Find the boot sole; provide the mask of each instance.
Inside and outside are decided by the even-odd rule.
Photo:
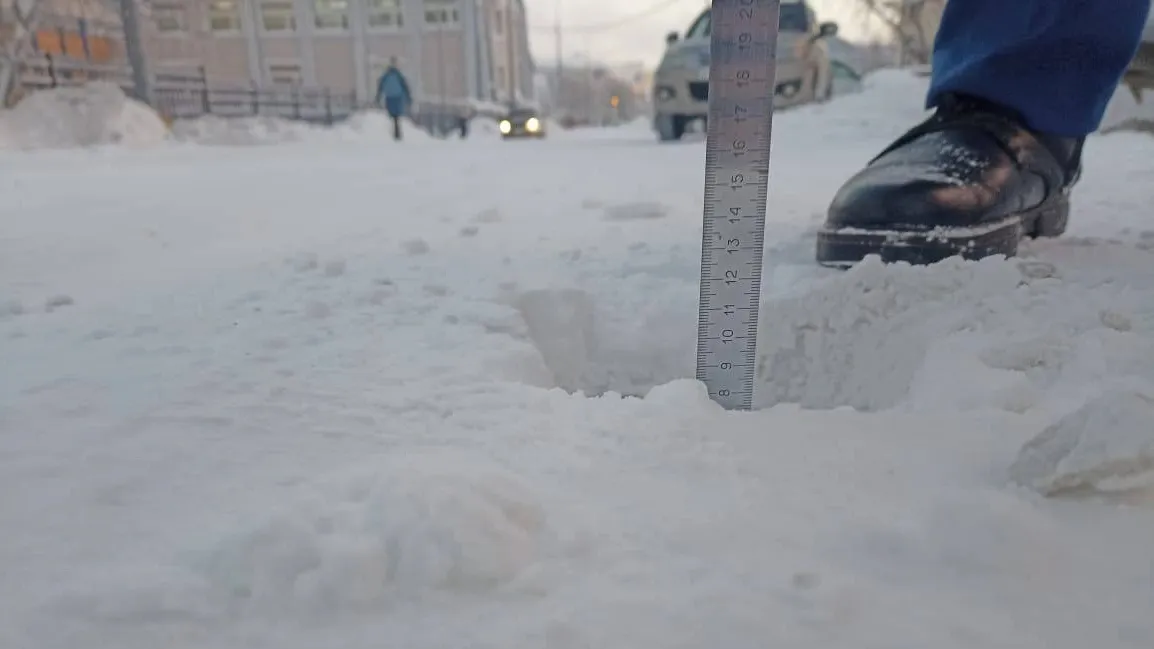
[[[1065,232],[1069,213],[1069,195],[1064,192],[1034,208],[978,227],[938,228],[927,231],[911,231],[852,228],[822,228],[817,235],[816,261],[823,266],[842,268],[853,266],[869,255],[878,255],[884,263],[906,262],[912,265],[928,265],[956,256],[969,260],[976,260],[995,255],[1016,256],[1021,238],[1056,237]]]

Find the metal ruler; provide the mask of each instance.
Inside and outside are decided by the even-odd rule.
[[[713,0],[711,12],[711,55],[709,82],[702,254],[701,263],[696,377],[707,386],[711,398],[727,409],[751,409],[753,398],[771,136],[780,0]]]

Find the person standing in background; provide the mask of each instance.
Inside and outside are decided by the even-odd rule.
[[[387,68],[378,81],[377,98],[379,103],[383,105],[393,122],[394,139],[398,141],[402,139],[401,118],[408,113],[412,103],[412,98],[409,86],[405,77],[397,67],[397,61],[396,57],[391,57]]]

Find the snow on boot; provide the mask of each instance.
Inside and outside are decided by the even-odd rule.
[[[955,255],[974,260],[993,255],[1016,255],[1021,237],[1058,236],[1065,230],[1069,207],[1069,190],[1078,179],[1083,138],[1065,138],[1029,131],[1020,115],[998,105],[969,96],[946,95],[933,116],[904,134],[843,185],[833,200],[824,226],[817,234],[817,262],[832,266],[849,266],[874,253],[885,261],[927,265]]]

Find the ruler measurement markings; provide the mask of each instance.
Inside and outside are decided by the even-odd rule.
[[[763,248],[775,75],[779,0],[714,0],[711,11],[711,52],[702,255],[698,328],[697,378],[705,383],[712,398],[727,408],[749,409],[752,401]]]

